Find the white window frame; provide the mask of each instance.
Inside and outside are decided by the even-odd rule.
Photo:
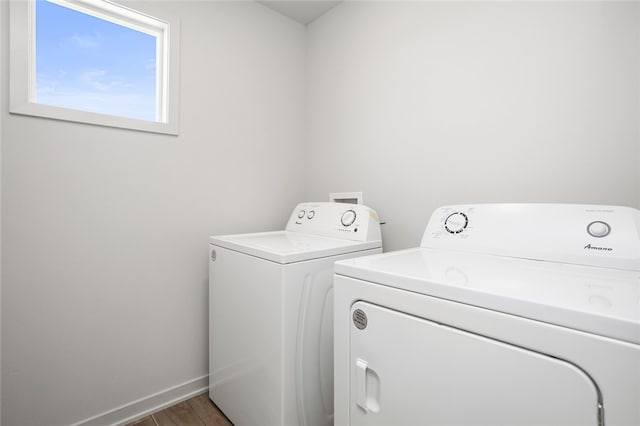
[[[176,135],[179,130],[179,103],[178,99],[179,67],[180,23],[178,17],[165,17],[161,20],[112,2],[105,0],[47,0],[65,7],[157,37],[156,65],[157,101],[156,121],[149,121],[36,103],[36,81],[35,52],[36,48],[35,25],[35,0],[11,0],[10,5],[10,113],[121,128]]]

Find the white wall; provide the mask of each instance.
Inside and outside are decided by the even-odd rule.
[[[5,77],[4,57],[0,54],[0,80],[0,310],[2,305],[2,282],[1,241],[2,230],[1,223],[2,216],[1,213],[2,195],[1,174],[1,157],[2,159],[1,151],[3,136],[3,125],[4,115],[3,106],[5,98],[3,96],[4,93]],[[0,311],[0,426],[2,423],[2,355],[2,316]],[[6,50],[5,43],[6,37],[4,31],[0,30],[0,53]],[[5,23],[4,16],[4,8],[0,4],[0,23],[3,27]]]
[[[551,202],[619,204],[640,207],[640,178],[639,174],[640,137],[638,132],[640,61],[640,3],[516,2],[345,2],[308,26],[308,89],[307,198],[326,199],[328,192],[363,190],[365,203],[378,210],[384,221],[385,250],[416,246],[432,211],[443,204],[491,202]]]
[[[181,82],[181,134],[177,137],[8,115],[6,97],[2,97],[2,425],[59,425],[79,422],[159,392],[161,396],[147,400],[148,405],[207,385],[207,242],[210,234],[269,230],[283,227],[293,206],[303,199],[303,138],[305,27],[253,2],[142,2],[134,6],[153,15],[178,14],[182,20]],[[7,74],[8,49],[2,44],[2,76]],[[125,409],[113,415],[98,418],[96,423],[105,423],[129,412]],[[7,13],[3,9],[2,40],[7,36]],[[4,78],[2,93],[7,93],[8,78]]]

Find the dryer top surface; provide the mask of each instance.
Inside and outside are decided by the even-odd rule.
[[[340,261],[335,264],[335,273],[341,275],[369,282],[493,310],[549,323],[633,343],[640,344],[640,272],[569,264],[427,248],[415,248],[400,251]]]

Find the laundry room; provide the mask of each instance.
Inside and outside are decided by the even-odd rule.
[[[419,247],[431,215],[446,205],[509,203],[622,206],[640,210],[640,2],[628,1],[289,1],[145,0],[0,0],[1,346],[1,426],[125,425],[193,397],[208,394],[210,382],[210,288],[211,236],[281,231],[297,220],[320,221],[325,211],[370,249],[388,252]],[[70,95],[61,88],[69,71],[58,64],[47,81],[36,74],[38,45],[34,7],[42,3],[95,14],[164,41],[154,46],[152,119],[100,112],[99,103],[118,94],[122,111],[135,99],[134,87],[114,72],[88,63],[75,78],[87,88],[77,106],[39,103],[53,94]],[[106,42],[102,34],[91,27],[69,31],[64,46],[90,50]],[[335,193],[359,194],[353,215],[324,204]],[[244,324],[262,327],[260,311],[239,307],[234,312]],[[506,230],[518,230],[518,222],[505,219]],[[640,314],[635,306],[635,331],[639,330]],[[597,217],[586,224],[611,225]],[[342,267],[345,274],[358,270],[354,265]],[[382,245],[367,245],[369,237]]]

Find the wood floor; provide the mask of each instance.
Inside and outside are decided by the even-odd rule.
[[[233,426],[231,422],[227,419],[209,399],[206,393],[167,408],[163,410],[138,420],[126,426],[229,426]]]

